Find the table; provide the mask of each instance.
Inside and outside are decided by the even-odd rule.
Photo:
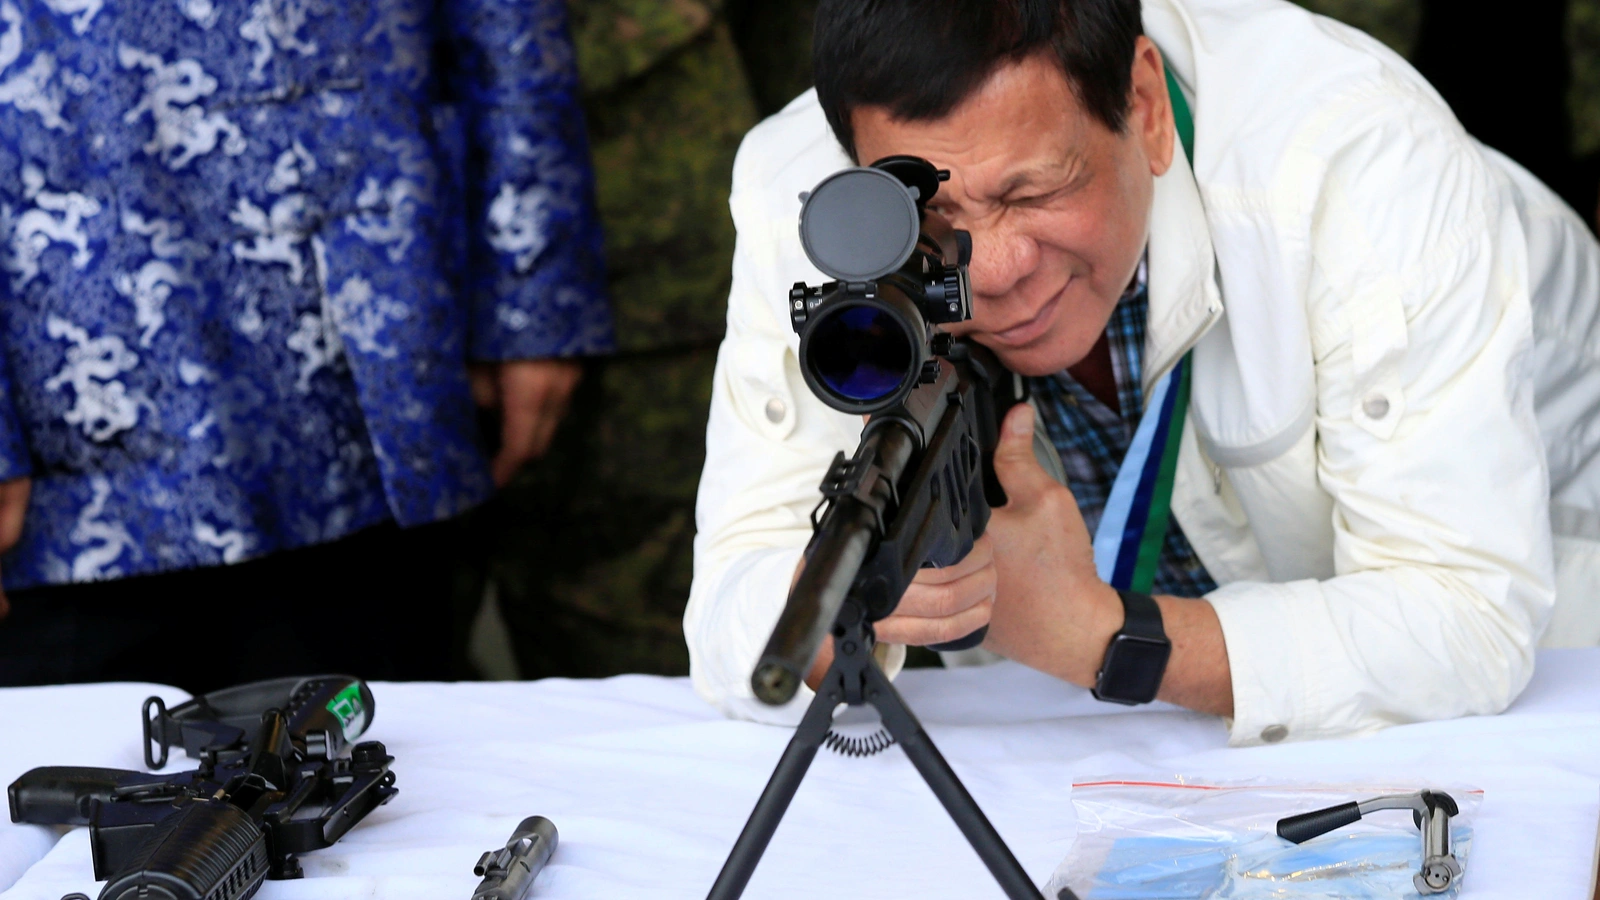
[[[373,685],[377,709],[369,738],[383,740],[395,758],[400,794],[330,849],[303,856],[306,879],[265,884],[261,900],[379,897],[388,900],[465,899],[477,883],[470,866],[527,815],[547,815],[560,827],[561,848],[536,885],[535,898],[703,898],[790,734],[786,729],[723,720],[696,698],[686,679],[626,676],[600,681]],[[935,740],[1038,884],[1042,885],[1069,851],[1075,828],[1070,783],[1106,775],[1469,783],[1485,789],[1464,898],[1590,899],[1600,807],[1600,649],[1541,652],[1534,681],[1512,709],[1501,716],[1404,726],[1359,739],[1230,750],[1220,721],[1169,707],[1107,708],[1076,689],[1011,663],[979,669],[908,671],[897,682]],[[976,898],[1001,896],[980,863],[898,749],[864,760],[821,753],[745,894],[750,898],[877,897]],[[0,690],[0,781],[43,763],[139,767],[138,703],[151,692],[175,704],[183,693],[159,686],[116,684]],[[0,900],[56,900],[73,890],[94,896],[87,833],[0,824]]]

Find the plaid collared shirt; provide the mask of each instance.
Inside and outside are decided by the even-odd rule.
[[[1100,401],[1065,370],[1049,376],[1028,378],[1030,391],[1037,401],[1047,431],[1061,458],[1070,489],[1077,501],[1090,535],[1096,532],[1117,472],[1130,446],[1144,408],[1141,372],[1148,311],[1147,267],[1142,263],[1136,280],[1114,310],[1107,329],[1120,413]],[[1194,598],[1201,597],[1218,587],[1192,549],[1175,517],[1170,519],[1152,592]]]

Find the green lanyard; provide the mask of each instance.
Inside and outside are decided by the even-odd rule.
[[[1171,103],[1177,132],[1186,155],[1192,166],[1194,157],[1194,124],[1190,108],[1170,67],[1165,67],[1166,82]]]
[[[1106,582],[1119,589],[1149,594],[1159,569],[1161,552],[1168,529],[1177,462],[1190,394],[1191,354],[1187,354],[1156,387],[1114,481],[1092,543],[1098,575]],[[1166,80],[1178,135],[1188,159],[1192,160],[1194,127],[1191,111],[1170,69],[1166,70]]]

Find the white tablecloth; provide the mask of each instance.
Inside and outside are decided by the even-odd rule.
[[[470,869],[482,851],[501,845],[520,818],[542,813],[560,829],[560,848],[532,896],[581,900],[704,897],[790,734],[784,729],[722,720],[695,698],[686,680],[630,676],[606,680],[476,684],[376,684],[376,719],[367,737],[384,741],[395,758],[400,793],[334,847],[304,856],[306,879],[265,884],[262,900],[297,898],[465,899],[477,882]],[[1267,778],[1300,781],[1459,783],[1484,788],[1464,898],[1590,899],[1600,801],[1600,650],[1544,652],[1532,686],[1503,716],[1398,727],[1365,739],[1229,750],[1219,721],[1172,708],[1108,709],[1079,690],[1011,664],[981,669],[905,672],[897,682],[933,737],[1037,883],[1042,885],[1069,850],[1075,827],[1069,791],[1072,781],[1107,775],[1180,775],[1203,779]],[[820,754],[745,895],[754,898],[870,897],[979,898],[1002,894],[898,749],[864,760]],[[150,692],[181,700],[174,689],[122,684],[0,691],[0,782],[39,764],[139,766],[138,703]],[[56,900],[72,890],[94,895],[87,832],[0,825],[0,900]]]

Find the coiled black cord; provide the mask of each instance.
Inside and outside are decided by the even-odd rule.
[[[864,737],[844,735],[830,729],[824,737],[824,743],[830,750],[843,756],[856,757],[868,757],[884,752],[897,742],[885,729],[881,728],[872,734]]]

